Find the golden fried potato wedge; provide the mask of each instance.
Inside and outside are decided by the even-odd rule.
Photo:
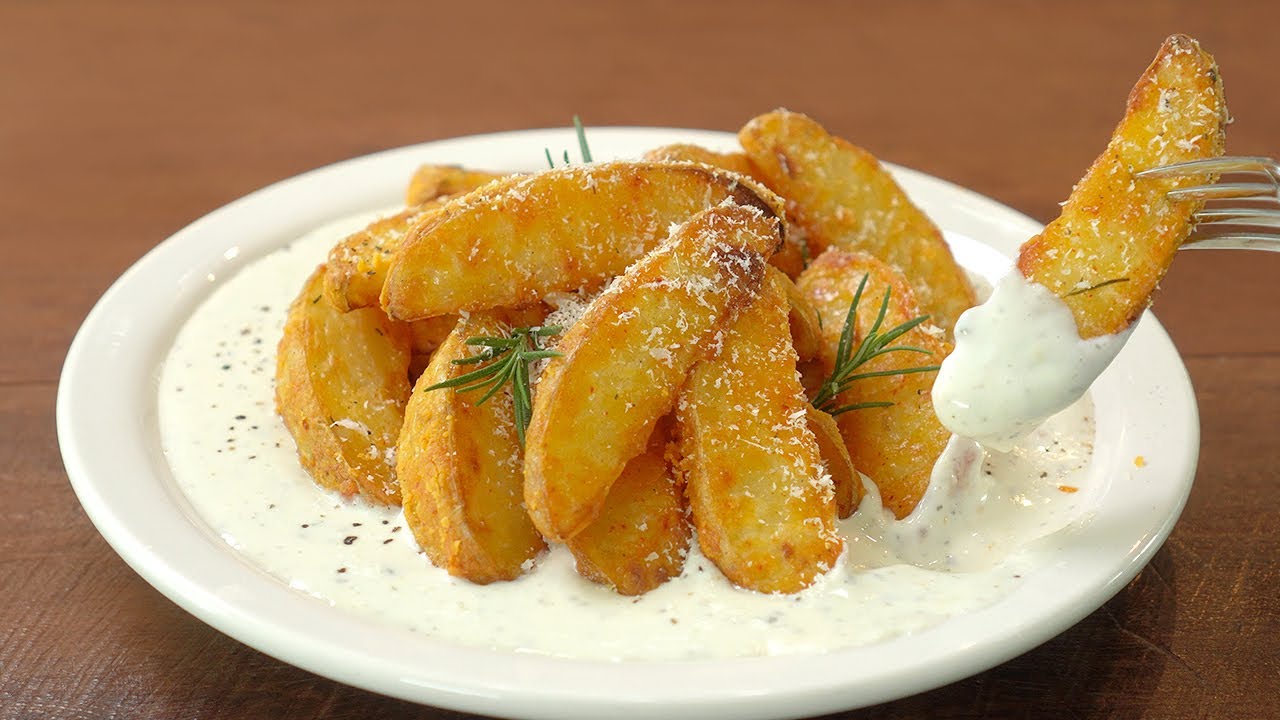
[[[729,203],[698,213],[676,229],[671,238],[631,267],[613,285],[590,303],[580,320],[564,333],[555,349],[564,355],[551,359],[538,382],[527,439],[525,467],[525,500],[537,528],[550,540],[562,541],[577,535],[599,515],[609,490],[627,462],[641,452],[659,419],[671,410],[691,367],[714,350],[714,340],[758,294],[766,266],[764,260],[782,241],[780,220],[756,205],[744,206]]]
[[[665,238],[671,226],[727,199],[774,214],[781,213],[781,201],[772,192],[738,175],[705,166],[682,163],[615,162],[553,169],[530,176],[504,179],[449,203],[442,218],[431,225],[419,225],[397,252],[383,289],[382,305],[392,317],[409,320],[466,310],[525,305],[551,292],[571,291],[596,285],[619,274]]]
[[[764,185],[766,181],[744,153],[738,152],[718,152],[693,144],[673,144],[653,149],[645,154],[645,160],[664,162],[692,162],[708,165],[749,177]],[[804,269],[808,256],[808,250],[800,233],[789,233],[785,245],[770,258],[770,264],[780,269],[793,279]]]
[[[823,335],[820,318],[808,299],[799,290],[793,281],[782,272],[773,268],[774,279],[784,290],[788,305],[788,319],[793,345],[801,361],[812,360],[818,356],[823,342]]]
[[[427,221],[440,211],[438,202],[425,205],[413,206],[391,216],[377,220],[365,228],[347,237],[332,248],[328,256],[324,287],[325,299],[341,311],[378,306],[381,290],[394,253],[412,228],[420,222]]]
[[[832,481],[838,517],[842,519],[849,517],[859,507],[863,494],[863,487],[860,476],[853,464],[838,425],[832,416],[810,405],[805,407],[808,426],[815,436],[824,467],[830,476]]]
[[[842,407],[867,402],[892,402],[892,406],[850,410],[835,417],[854,466],[877,484],[885,506],[901,519],[911,512],[927,488],[932,468],[951,435],[941,424],[933,409],[931,391],[936,372],[863,378],[839,395],[835,404]],[[875,320],[887,289],[891,293],[881,332],[921,315],[910,285],[901,272],[868,254],[830,249],[814,261],[796,283],[820,314],[824,333],[823,363],[828,376],[834,366],[840,333],[861,279],[868,278],[857,310],[855,344],[865,337]],[[901,337],[895,344],[927,349],[929,355],[910,352],[893,352],[874,358],[859,368],[858,373],[897,370],[940,363],[951,350],[940,329],[921,324]]]
[[[779,110],[752,119],[740,131],[739,140],[768,186],[787,200],[791,220],[804,229],[813,257],[829,247],[866,251],[900,269],[907,276],[924,311],[929,314],[935,324],[950,332],[958,315],[976,302],[974,293],[963,270],[956,263],[939,229],[911,202],[892,177],[869,152],[828,134],[822,126],[802,114]]]
[[[443,315],[407,323],[412,341],[411,346],[414,355],[431,355],[448,337],[456,325],[459,318],[455,315]]]
[[[1119,332],[1135,320],[1150,303],[1151,295],[1193,227],[1191,217],[1203,204],[1195,201],[1170,201],[1165,195],[1171,189],[1210,182],[1209,175],[1135,179],[1135,172],[1184,161],[1222,155],[1227,114],[1220,75],[1212,57],[1189,37],[1177,35],[1168,38],[1129,95],[1126,112],[1105,149],[1077,184],[1059,215],[1041,234],[1022,245],[1017,263],[1020,273],[1062,297],[1073,314],[1082,339]]]
[[[721,353],[696,365],[680,397],[677,412],[681,462],[691,514],[702,552],[737,586],[761,592],[792,593],[807,587],[832,567],[844,546],[835,529],[836,508],[832,482],[824,469],[817,441],[807,422],[809,404],[796,375],[796,357],[787,327],[786,293],[775,277],[769,277],[760,296],[723,335]]]
[[[416,383],[399,439],[396,463],[405,516],[418,544],[434,563],[451,574],[481,584],[520,577],[530,561],[546,546],[522,507],[522,453],[515,429],[510,388],[506,388],[477,406],[478,392],[458,393],[454,388],[426,389],[434,385],[476,368],[472,365],[459,366],[452,361],[471,356],[475,350],[464,342],[472,336],[502,336],[510,330],[494,313],[476,313],[459,321]]]
[[[682,571],[691,539],[691,530],[686,516],[683,490],[665,457],[667,434],[660,425],[651,438],[648,449],[629,461],[610,489],[599,516],[583,530],[565,543],[574,556],[579,574],[598,583],[606,585],[623,595],[640,595],[659,586]]]
[[[389,320],[378,307],[343,313],[322,299],[324,266],[320,266],[308,279],[296,300],[290,306],[277,356],[276,407],[295,442],[302,465],[320,485],[347,495],[358,493],[376,503],[395,505],[401,501],[394,468],[394,451],[410,390],[407,373],[410,360],[410,339],[405,325]]]
[[[757,171],[747,156],[741,152],[717,152],[695,144],[678,143],[652,149],[643,155],[645,160],[657,162],[688,162],[699,163],[723,169],[764,182],[764,178],[757,176]]]
[[[406,324],[410,332],[412,356],[409,368],[409,376],[413,382],[424,372],[435,350],[443,343],[458,321],[457,315],[444,315],[412,322]]]
[[[507,176],[506,174],[470,169],[452,165],[425,164],[419,167],[412,177],[406,192],[406,206],[413,207],[441,197],[466,193]]]

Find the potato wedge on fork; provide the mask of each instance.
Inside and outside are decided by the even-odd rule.
[[[1086,339],[1121,331],[1141,314],[1177,252],[1194,227],[1192,216],[1204,203],[1167,197],[1169,190],[1211,182],[1209,175],[1185,175],[1155,178],[1134,178],[1136,172],[1179,162],[1222,155],[1228,118],[1220,75],[1212,57],[1190,38],[1176,34],[1167,40],[1129,95],[1126,111],[1107,146],[1076,185],[1058,218],[1020,248],[1017,271],[1061,297],[1072,311],[1080,336]]]

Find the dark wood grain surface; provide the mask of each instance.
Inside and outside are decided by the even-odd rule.
[[[80,320],[110,283],[142,254],[197,217],[253,189],[325,163],[414,142],[489,131],[563,125],[576,112],[592,125],[662,125],[733,130],[752,115],[780,105],[801,110],[882,157],[957,182],[1046,221],[1105,141],[1132,83],[1168,33],[1190,33],[1218,56],[1235,120],[1227,146],[1235,154],[1280,155],[1280,86],[1276,38],[1280,8],[1275,2],[989,3],[586,3],[88,2],[0,2],[0,338],[0,701],[0,718],[455,718],[461,715],[388,699],[296,670],[220,634],[173,605],[134,574],[103,541],[78,506],[60,461],[52,411],[61,362]],[[1280,718],[1280,290],[1280,254],[1205,252],[1179,258],[1155,308],[1186,360],[1199,400],[1203,433],[1198,476],[1183,518],[1149,567],[1114,599],[1057,638],[1002,666],[917,697],[843,715],[852,718]]]

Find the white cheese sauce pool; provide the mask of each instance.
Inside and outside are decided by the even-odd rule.
[[[794,596],[764,595],[734,588],[694,547],[682,575],[640,598],[622,597],[576,576],[571,555],[559,546],[540,557],[532,571],[517,581],[480,586],[448,576],[418,552],[401,512],[342,498],[317,488],[298,464],[293,443],[273,408],[275,353],[287,306],[307,276],[335,241],[369,221],[368,215],[328,225],[221,281],[180,331],[161,372],[158,401],[162,445],[175,480],[201,518],[248,562],[322,602],[414,632],[465,645],[585,659],[679,659],[810,653],[866,644],[919,630],[988,605],[1010,593],[1034,566],[1036,541],[1086,516],[1103,481],[1092,471],[1093,409],[1087,399],[1054,417],[1007,453],[986,457],[974,444],[954,439],[917,514],[899,523],[881,507],[873,484],[857,513],[839,525],[849,548],[836,567],[812,587]]]
[[[964,312],[955,324],[955,349],[943,362],[932,391],[935,410],[946,429],[960,436],[976,440],[989,449],[1005,452],[1012,448],[1016,442],[1051,416],[1080,399],[1121,350],[1136,323],[1120,333],[1086,340],[1080,339],[1073,315],[1065,303],[1044,286],[1027,280],[1013,269],[1000,280],[988,301]]]

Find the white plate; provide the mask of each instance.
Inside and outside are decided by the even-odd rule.
[[[302,595],[245,562],[204,524],[177,490],[160,448],[155,395],[159,365],[183,321],[217,283],[244,265],[329,220],[398,203],[405,180],[421,162],[450,162],[497,169],[538,169],[543,149],[577,148],[569,130],[539,130],[464,138],[393,150],[329,166],[264,188],[208,215],[159,245],[120,277],[89,314],[70,348],[58,392],[57,423],[66,470],[87,513],[110,544],[142,577],[178,604],[221,631],[281,660],[345,683],[397,697],[472,712],[525,718],[665,717],[752,718],[805,716],[878,703],[940,686],[981,671],[1031,649],[1077,622],[1121,589],[1149,559],[1169,533],[1189,493],[1198,451],[1198,420],[1190,383],[1174,347],[1155,319],[1146,316],[1121,355],[1094,387],[1099,431],[1095,453],[1108,477],[1093,514],[1037,547],[1039,565],[1011,595],[984,610],[952,618],[930,629],[870,646],[819,655],[674,662],[587,662],[463,648],[393,629]],[[894,168],[905,189],[949,235],[963,263],[988,275],[998,270],[1022,241],[1039,230],[1038,223],[987,198],[921,173]],[[680,141],[730,148],[733,136],[705,131],[597,127],[588,132],[597,158],[634,156],[656,145]],[[1136,455],[1147,460],[1139,474],[1133,465]],[[996,254],[965,238],[981,238]]]

